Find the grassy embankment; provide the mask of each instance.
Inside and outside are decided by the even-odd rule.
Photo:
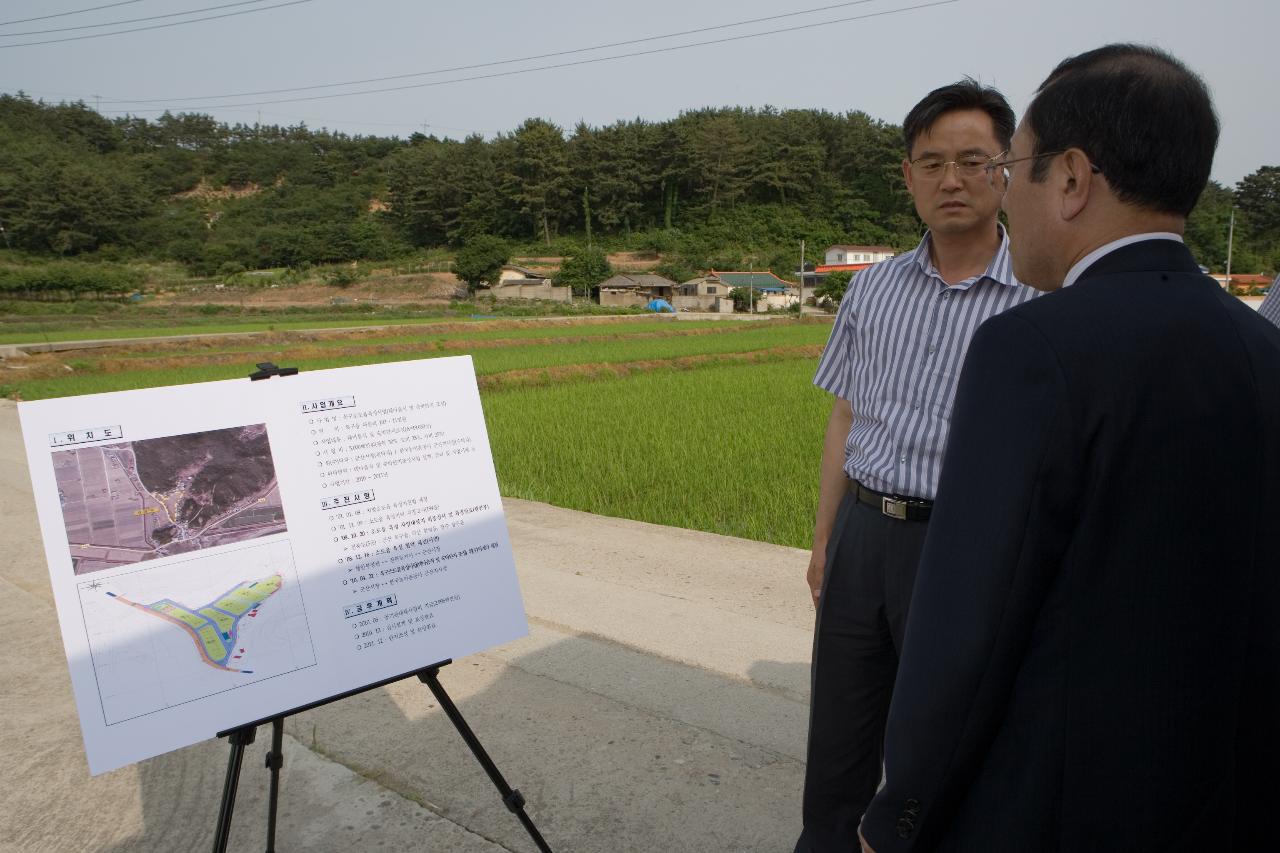
[[[552,316],[587,316],[637,313],[633,310],[605,309],[586,302],[551,307],[467,301],[455,302],[446,306],[396,305],[325,305],[257,308],[224,305],[153,307],[103,303],[32,304],[0,301],[0,344],[58,342],[99,339],[131,339],[174,335],[308,330],[383,325],[401,325],[464,322],[497,318],[519,319]],[[12,310],[18,304],[25,310]]]
[[[817,356],[830,328],[824,323],[666,322],[638,319],[599,323],[509,324],[502,321],[363,333],[272,334],[257,340],[226,339],[199,343],[145,345],[34,356],[0,375],[0,392],[26,399],[243,377],[257,360],[311,369],[466,354],[474,358],[503,494],[599,513],[807,548],[817,490],[817,460],[830,399],[810,384]]]

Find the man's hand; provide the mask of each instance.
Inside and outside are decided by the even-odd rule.
[[[825,574],[827,545],[831,538],[840,535],[834,529],[841,503],[848,491],[849,479],[844,469],[846,440],[850,430],[853,417],[851,405],[847,400],[837,398],[833,404],[824,439],[820,476],[819,500],[815,520],[812,550],[806,577],[814,607],[818,606]]]
[[[876,853],[866,840],[862,833],[860,826],[858,832],[858,836],[861,847],[862,853]]]
[[[826,551],[825,545],[821,547],[815,547],[811,554],[806,575],[806,580],[810,588],[813,606],[817,608],[821,593],[825,573]]]

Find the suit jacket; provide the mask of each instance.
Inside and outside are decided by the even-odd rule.
[[[1201,273],[1184,245],[1153,239],[1119,249],[1098,260],[1075,285],[1004,312],[978,329],[963,367],[939,492],[916,583],[886,734],[886,784],[867,810],[862,830],[877,853],[938,850],[1000,853],[1280,850],[1280,526],[1280,332]]]

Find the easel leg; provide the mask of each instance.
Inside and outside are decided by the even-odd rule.
[[[278,717],[272,720],[272,743],[270,751],[266,754],[266,766],[270,773],[270,785],[267,842],[266,853],[275,853],[275,848],[280,772],[284,762],[282,741],[283,735],[283,717]]]
[[[231,748],[215,836],[213,853],[225,853],[229,839],[231,823],[242,761],[245,747],[254,742],[257,727],[246,727],[229,732],[228,738]]]
[[[525,799],[519,791],[510,787],[438,680],[440,665],[435,665],[418,673],[418,678],[428,686],[501,795],[505,805],[519,819],[541,853],[553,853],[524,809]]]

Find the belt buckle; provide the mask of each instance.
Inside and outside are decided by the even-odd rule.
[[[881,508],[882,514],[898,520],[907,520],[907,502],[884,496],[881,501]]]

